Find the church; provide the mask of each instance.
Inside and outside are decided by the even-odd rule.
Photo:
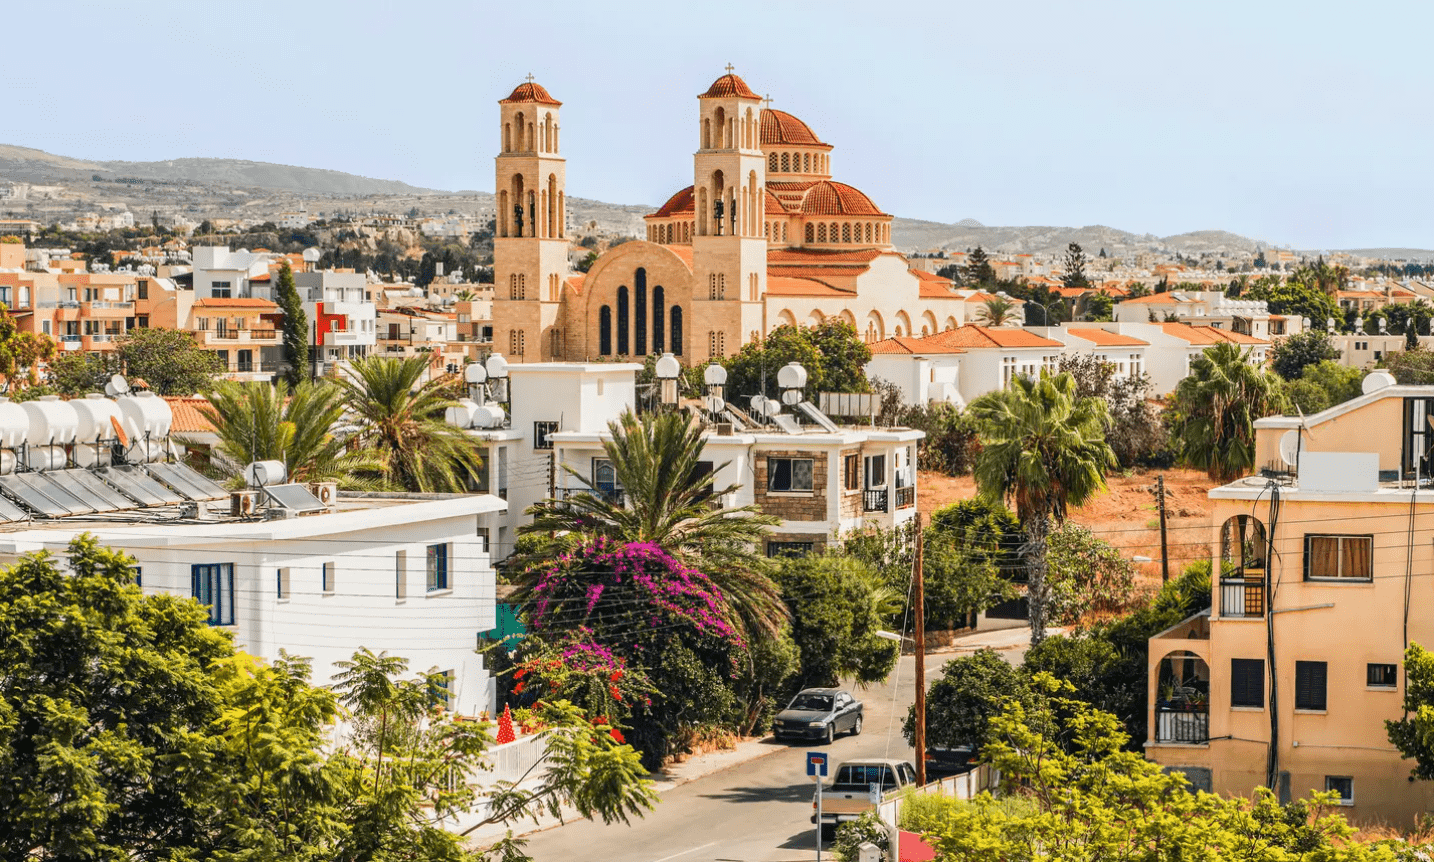
[[[891,218],[860,190],[833,179],[832,146],[794,115],[771,108],[730,68],[699,96],[692,181],[646,218],[646,239],[620,244],[600,256],[585,275],[570,271],[559,102],[530,77],[501,102],[501,151],[496,158],[494,345],[512,361],[584,361],[616,357],[637,359],[670,351],[688,366],[731,355],[781,325],[816,325],[832,317],[847,321],[870,343],[893,337],[919,337],[965,325],[990,296],[957,288],[948,280],[914,268],[891,245]]]

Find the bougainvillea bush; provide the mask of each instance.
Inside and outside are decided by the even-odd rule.
[[[514,685],[541,685],[545,696],[568,698],[626,728],[627,740],[642,753],[645,765],[654,769],[701,725],[733,723],[739,711],[732,685],[748,667],[748,648],[734,625],[733,608],[708,576],[681,564],[657,545],[646,543],[625,544],[597,538],[565,551],[540,568],[525,607],[530,631],[517,672],[526,672]]]

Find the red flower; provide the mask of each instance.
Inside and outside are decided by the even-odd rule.
[[[524,669],[520,669],[515,672],[514,677],[516,679],[520,679],[524,677],[529,671],[525,668]]]
[[[610,730],[609,734],[611,738],[620,744],[625,744],[625,739],[621,731],[616,728]]]
[[[619,691],[615,686],[610,686],[610,695],[617,701],[621,701],[622,699],[621,693]]]
[[[521,693],[525,687],[525,683],[519,682],[514,688],[514,693]]]
[[[623,670],[619,669],[610,674],[610,681],[615,682],[620,681],[623,675]]]

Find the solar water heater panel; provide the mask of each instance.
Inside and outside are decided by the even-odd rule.
[[[66,488],[43,473],[22,473],[16,474],[19,479],[58,504],[68,510],[69,514],[78,515],[93,514],[95,510],[76,494]]]
[[[18,478],[19,474],[0,476],[0,490],[19,502],[26,508],[37,514],[49,517],[62,517],[71,514],[68,509],[60,505]]]

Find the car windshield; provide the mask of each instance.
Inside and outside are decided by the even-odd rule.
[[[828,695],[808,694],[804,693],[798,695],[791,703],[789,708],[796,710],[830,711],[832,707],[832,697]]]
[[[833,791],[866,791],[871,784],[880,784],[883,791],[896,789],[895,776],[890,767],[881,765],[848,765],[841,766],[833,785]]]

